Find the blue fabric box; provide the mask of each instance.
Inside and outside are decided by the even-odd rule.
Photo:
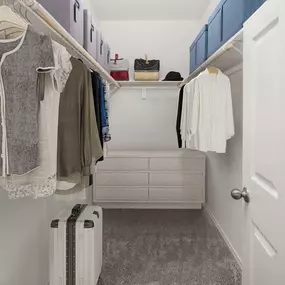
[[[227,41],[232,37],[240,30],[243,28],[243,24],[266,0],[223,0],[223,42]]]
[[[219,49],[219,48],[222,44],[223,40],[222,29],[222,10],[224,1],[221,1],[216,8],[208,20],[208,57],[210,57],[215,51]]]
[[[247,1],[249,0],[244,0],[245,16],[245,20],[247,20],[261,5],[267,0],[253,0]]]
[[[196,68],[196,46],[197,48],[196,41],[195,43],[191,45],[190,50],[190,75]]]
[[[208,47],[208,25],[205,25],[196,38],[192,44],[190,48],[190,73],[192,72],[203,63],[207,59]]]
[[[210,17],[208,21],[208,56],[210,56],[222,46],[226,42],[238,32],[243,27],[243,23],[267,0],[221,0],[217,7],[213,13]]]

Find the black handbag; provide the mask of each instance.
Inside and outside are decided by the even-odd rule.
[[[134,70],[137,71],[157,72],[161,71],[160,70],[160,60],[151,60],[139,59],[135,59],[134,66]]]

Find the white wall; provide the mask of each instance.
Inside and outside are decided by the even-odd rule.
[[[109,43],[111,47],[113,56],[116,52],[122,57],[129,59],[131,68],[133,69],[134,58],[144,58],[147,52],[149,59],[160,59],[161,63],[161,79],[164,79],[166,73],[172,70],[180,72],[184,78],[189,74],[189,48],[198,31],[199,23],[194,21],[105,21],[100,23],[105,38]]]
[[[242,262],[242,238],[243,234],[242,201],[236,201],[232,199],[230,193],[233,188],[237,188],[242,189],[242,139],[243,113],[242,108],[243,96],[242,71],[240,71],[230,76],[232,88],[232,94],[235,125],[235,136],[228,142],[226,154],[217,154],[211,153],[207,154],[206,197],[206,202],[208,207],[226,235],[235,250],[238,257]]]
[[[47,285],[49,281],[49,227],[51,220],[57,217],[59,212],[66,207],[78,203],[86,203],[87,200],[91,201],[90,197],[83,192],[74,195],[70,195],[63,197],[52,197],[45,199],[34,200],[30,198],[15,200],[9,200],[6,191],[0,187],[0,285]]]
[[[198,20],[200,19],[210,0],[162,0],[104,0],[98,1],[86,0],[88,1],[92,1],[92,5],[100,17],[102,21],[143,20]]]
[[[108,144],[110,150],[173,150],[178,149],[176,131],[176,122],[178,98],[178,89],[170,90],[151,90],[147,91],[147,98],[144,100],[140,89],[135,90],[131,89],[121,89],[111,97],[110,112],[110,129],[112,136],[112,140]]]

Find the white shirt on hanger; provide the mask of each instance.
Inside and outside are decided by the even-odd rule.
[[[205,152],[212,151],[219,153],[225,153],[227,140],[234,136],[234,125],[232,104],[230,79],[220,71],[216,74],[210,74],[207,69],[199,75],[195,80],[195,87],[192,110],[190,132],[192,136],[198,135],[198,150]],[[191,109],[191,104],[189,106]]]
[[[192,81],[185,85],[184,90],[183,97],[183,101],[181,119],[181,125],[180,127],[181,131],[182,147],[184,148],[188,148],[197,149],[198,145],[197,144],[197,134],[195,135],[192,134],[191,129],[192,121],[193,103],[195,91],[195,84],[196,78],[192,80]]]

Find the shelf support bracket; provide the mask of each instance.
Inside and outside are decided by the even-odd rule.
[[[243,55],[243,53],[242,44],[234,43],[232,44],[232,48],[236,51],[241,55]]]
[[[141,91],[142,99],[145,100],[147,99],[147,89],[146,88],[142,88]]]

